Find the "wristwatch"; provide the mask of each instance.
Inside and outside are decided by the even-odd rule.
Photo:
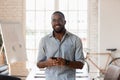
[[[65,65],[69,65],[70,61],[69,60],[65,60]]]

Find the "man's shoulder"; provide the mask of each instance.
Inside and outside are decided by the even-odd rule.
[[[75,34],[70,32],[67,32],[69,36],[74,38],[78,38],[80,37]]]
[[[42,39],[46,40],[50,38],[51,37],[51,33],[48,34],[42,37]]]

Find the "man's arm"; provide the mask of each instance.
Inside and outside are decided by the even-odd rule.
[[[44,61],[39,61],[37,64],[38,67],[41,68],[49,67],[56,66],[65,66],[76,69],[82,69],[84,65],[82,62],[78,61],[69,61],[65,59],[61,58],[49,58],[48,60]]]
[[[82,62],[78,61],[69,61],[68,65],[67,63],[66,66],[77,69],[82,69],[84,65]]]
[[[65,59],[61,58],[57,58],[57,62],[56,65],[67,66],[71,68],[78,69],[82,69],[84,65],[82,62],[78,61],[69,61]]]
[[[37,67],[42,68],[48,67],[47,66],[47,61],[43,61],[41,62],[37,62]]]
[[[50,58],[48,60],[44,61],[40,61],[37,63],[37,67],[42,68],[54,66],[56,66],[56,65],[58,62],[56,59]]]

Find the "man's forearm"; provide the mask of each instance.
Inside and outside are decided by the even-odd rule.
[[[57,60],[55,59],[49,58],[48,60],[44,61],[39,61],[37,64],[37,65],[39,68],[43,68],[47,67],[56,66]]]
[[[78,61],[69,61],[69,65],[68,63],[66,66],[76,69],[82,69],[84,65],[82,62]]]
[[[50,67],[55,66],[65,66],[76,69],[82,69],[84,65],[82,62],[78,61],[69,61],[62,58],[58,58],[56,59],[50,59],[45,61],[41,61],[37,63],[37,66],[40,68]]]

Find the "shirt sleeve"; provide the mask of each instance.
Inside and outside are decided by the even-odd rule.
[[[78,61],[82,62],[84,65],[84,59],[83,48],[82,43],[80,38],[77,38],[76,41],[76,47],[75,56],[75,60]]]
[[[46,59],[45,48],[45,44],[44,39],[43,37],[40,41],[39,45],[37,58],[37,62],[41,61],[45,61]]]

